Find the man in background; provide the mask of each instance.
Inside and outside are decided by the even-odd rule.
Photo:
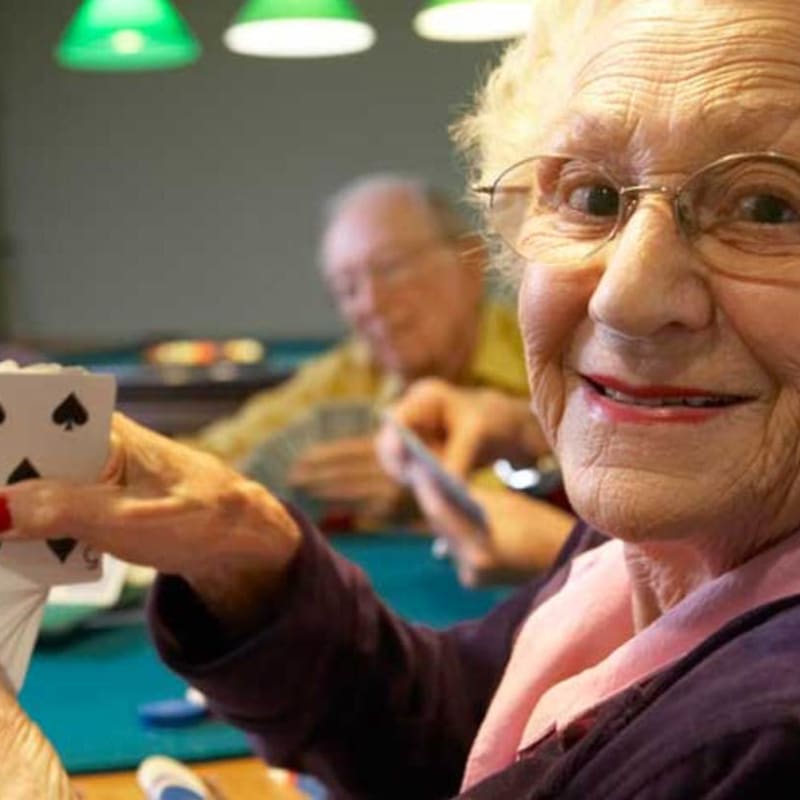
[[[320,250],[322,275],[341,314],[353,332],[342,344],[307,364],[281,386],[256,394],[233,416],[203,429],[189,442],[240,466],[264,439],[316,405],[331,401],[361,400],[378,407],[398,396],[413,380],[435,375],[460,385],[493,387],[513,395],[528,395],[522,348],[514,310],[485,298],[483,285],[484,249],[445,197],[419,180],[389,175],[372,175],[354,181],[330,200]],[[329,442],[310,447],[295,463],[289,476],[293,485],[322,501],[351,505],[362,518],[380,521],[398,512],[404,492],[383,472],[376,457],[372,435]]]

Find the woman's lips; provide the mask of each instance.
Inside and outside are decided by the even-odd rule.
[[[632,386],[610,376],[600,375],[581,375],[587,401],[591,409],[610,421],[649,424],[672,422],[681,423],[699,423],[721,415],[730,409],[752,399],[738,394],[716,393],[709,390],[695,387],[663,386],[652,385],[644,386]]]

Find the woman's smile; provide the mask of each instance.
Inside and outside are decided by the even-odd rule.
[[[608,375],[580,374],[585,400],[593,413],[612,422],[644,424],[679,423],[696,424],[722,416],[732,409],[752,401],[752,397],[697,387],[650,385],[633,385]]]

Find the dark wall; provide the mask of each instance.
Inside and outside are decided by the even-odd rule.
[[[499,51],[497,46],[430,43],[417,38],[409,26],[416,3],[405,0],[360,0],[359,6],[379,32],[374,49],[358,56],[318,60],[270,60],[239,57],[223,49],[220,36],[240,0],[179,0],[176,4],[206,47],[198,64],[180,71],[114,76],[65,72],[55,65],[50,53],[79,0],[1,0],[0,5],[0,155],[4,225],[14,244],[5,264],[6,333],[27,337],[136,338],[157,330],[202,335],[326,335],[339,329],[316,275],[315,249],[321,200],[354,175],[373,170],[420,172],[459,194],[464,182],[448,139],[447,126],[471,95],[481,68]]]

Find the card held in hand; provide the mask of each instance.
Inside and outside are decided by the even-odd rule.
[[[62,368],[57,365],[41,365],[23,368],[4,362],[0,367],[0,483],[7,485],[38,477],[80,482],[93,481],[101,474],[108,455],[111,417],[114,406],[116,388],[113,376],[89,373],[79,368]],[[100,554],[75,539],[77,532],[65,531],[60,535],[46,541],[14,542],[0,540],[0,584],[15,581],[38,587],[89,581],[99,578],[102,572]]]
[[[383,415],[384,421],[392,426],[400,436],[408,458],[423,468],[441,493],[471,524],[470,532],[479,544],[485,545],[489,540],[491,535],[488,521],[482,506],[470,495],[468,487],[462,480],[447,472],[436,457],[411,429],[396,420],[388,412]]]

